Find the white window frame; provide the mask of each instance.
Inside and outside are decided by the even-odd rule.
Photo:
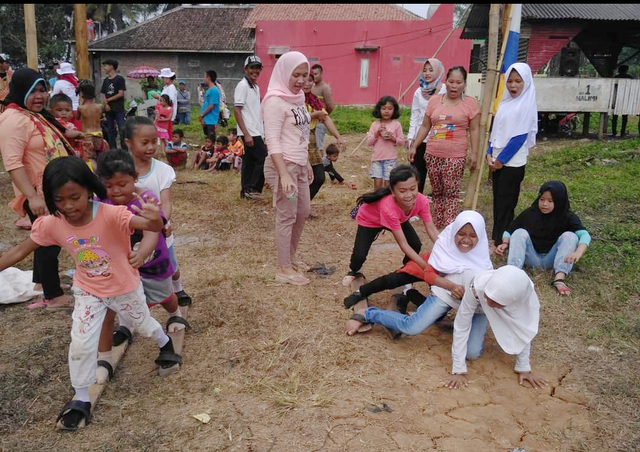
[[[370,62],[370,58],[361,58],[360,75],[359,87],[362,88],[368,88]]]

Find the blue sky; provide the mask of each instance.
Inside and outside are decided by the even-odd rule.
[[[412,12],[426,19],[426,15],[430,4],[397,4]]]

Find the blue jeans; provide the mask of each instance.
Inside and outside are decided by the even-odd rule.
[[[549,269],[553,268],[554,273],[562,272],[568,275],[573,268],[573,264],[565,262],[565,258],[570,254],[576,251],[579,241],[578,236],[574,233],[569,231],[565,232],[561,235],[548,253],[540,254],[535,250],[529,234],[526,230],[521,228],[514,231],[510,238],[507,264],[516,266],[521,269],[525,265],[536,268]]]
[[[370,169],[370,177],[373,178],[383,179],[385,181],[389,181],[390,177],[390,173],[393,168],[397,165],[397,159],[390,159],[388,160],[372,161]]]
[[[368,322],[381,325],[393,330],[409,335],[418,335],[445,316],[451,307],[435,295],[429,295],[425,301],[418,308],[411,316],[393,311],[372,307],[366,309],[365,314],[365,318]],[[471,360],[479,358],[483,351],[484,338],[487,328],[487,321],[486,316],[482,313],[476,313],[473,318],[472,325],[469,337],[466,358]]]
[[[186,125],[190,124],[191,120],[191,113],[190,111],[188,112],[178,112],[177,115],[178,123],[181,124],[186,124]]]
[[[119,134],[120,140],[120,147],[125,149],[124,140],[124,120],[125,112],[115,112],[111,110],[105,113],[106,121],[107,141],[108,141],[110,149],[118,148],[117,139]],[[118,129],[116,133],[116,131],[116,124]]]

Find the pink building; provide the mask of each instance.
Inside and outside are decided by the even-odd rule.
[[[288,51],[296,50],[305,54],[312,65],[318,63],[324,67],[325,81],[331,85],[336,103],[344,105],[375,104],[382,95],[391,95],[397,98],[412,84],[410,89],[400,103],[410,105],[417,82],[413,83],[425,60],[432,56],[452,29],[453,23],[453,4],[442,4],[427,21],[394,5],[263,5],[256,5],[244,26],[255,26],[256,52],[263,60],[264,69],[260,79],[266,85],[278,56]],[[460,40],[461,29],[457,29],[447,41],[436,57],[448,68],[459,64],[468,69],[472,44],[470,40]],[[373,15],[372,8],[385,8]],[[384,21],[384,14],[393,16]]]

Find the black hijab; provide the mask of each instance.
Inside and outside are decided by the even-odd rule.
[[[580,220],[571,210],[566,185],[560,181],[548,181],[540,187],[538,196],[531,206],[525,210],[512,222],[507,231],[512,234],[516,229],[523,228],[527,230],[537,253],[548,253],[560,236],[567,231],[573,232],[585,229]],[[551,194],[554,204],[554,209],[550,214],[545,214],[540,211],[538,204],[540,197],[548,190]]]
[[[40,82],[46,88],[45,80],[39,72],[29,68],[21,68],[15,71],[9,85],[9,92],[4,102],[6,106],[13,102],[20,107],[26,109],[26,100]],[[50,111],[45,108],[40,113],[46,120],[58,129],[64,134],[66,129],[58,122]]]

